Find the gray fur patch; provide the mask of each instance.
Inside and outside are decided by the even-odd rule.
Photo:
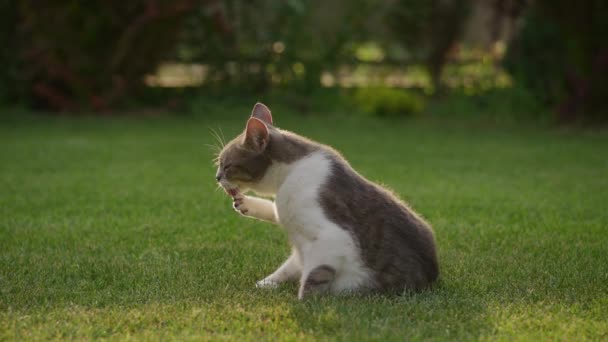
[[[280,130],[269,125],[270,141],[266,149],[265,153],[270,159],[285,163],[291,163],[300,159],[319,149],[320,145],[310,140],[287,131]]]
[[[351,233],[358,244],[363,261],[374,273],[374,280],[379,290],[394,291],[419,290],[427,287],[438,278],[439,272],[433,233],[429,225],[390,192],[367,180],[356,172],[340,155],[329,152],[332,165],[331,175],[321,191],[319,200],[326,215],[337,224]]]

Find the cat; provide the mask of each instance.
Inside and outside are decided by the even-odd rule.
[[[434,235],[430,225],[389,191],[371,182],[355,171],[343,157],[334,149],[274,126],[271,111],[263,104],[257,102],[243,132],[223,147],[216,159],[218,165],[216,180],[233,199],[233,208],[243,215],[279,224],[286,229],[292,249],[291,255],[277,270],[255,284],[261,288],[273,288],[286,281],[299,281],[298,299],[303,299],[313,294],[328,293],[336,294],[353,292],[416,291],[430,287],[439,275]],[[265,196],[274,196],[274,201],[246,195],[247,190]]]

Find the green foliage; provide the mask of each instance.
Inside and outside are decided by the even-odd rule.
[[[356,90],[354,96],[356,102],[360,109],[365,112],[373,114],[380,117],[412,116],[421,112],[424,108],[425,102],[424,97],[411,91],[401,89],[382,87],[369,87],[367,88],[361,88]]]
[[[515,80],[535,94],[542,103],[549,106],[555,106],[564,95],[566,83],[564,68],[566,63],[564,54],[566,43],[561,36],[558,23],[554,22],[543,16],[535,9],[531,9],[524,19],[525,24],[515,43],[511,46],[505,59],[505,66],[511,73]]]
[[[449,53],[459,38],[468,16],[471,4],[471,0],[399,0],[393,6],[389,7],[386,15],[389,31],[388,40],[384,39],[390,46],[396,44],[406,50],[406,54],[410,57],[416,57],[423,60],[427,66],[431,75],[434,91],[440,91],[442,87],[441,78],[444,66],[447,62]]]
[[[78,1],[43,2],[26,0],[18,3],[7,1],[0,3],[0,10],[6,13],[6,29],[0,33],[8,48],[0,52],[0,60],[6,67],[0,78],[0,96],[27,103],[31,107],[47,110],[72,111],[84,108],[104,111],[139,103],[156,106],[168,103],[173,107],[175,101],[166,101],[165,95],[179,93],[159,89],[148,90],[144,82],[145,76],[156,71],[161,61],[175,68],[162,68],[164,80],[188,79],[189,72],[196,74],[191,84],[204,80],[199,92],[217,91],[221,87],[255,96],[272,93],[271,88],[294,90],[287,96],[303,113],[313,106],[306,102],[323,90],[319,84],[343,86],[384,86],[387,79],[392,78],[391,85],[425,88],[428,92],[436,90],[450,51],[458,38],[470,6],[470,0],[404,0],[379,3],[371,0],[291,1],[265,0],[254,1],[234,0],[197,2],[186,0],[93,1],[85,4]],[[420,111],[424,101],[417,96],[394,90],[375,90],[357,95],[357,103],[380,116],[409,115]],[[483,66],[447,67],[443,82],[450,87],[485,88],[494,86],[491,61],[486,61]],[[151,82],[147,84],[183,86],[188,82]],[[472,84],[471,78],[484,78],[480,87]]]
[[[423,57],[428,52],[427,39],[430,33],[430,28],[434,23],[430,22],[437,1],[431,1],[419,0],[413,1],[403,0],[395,2],[394,6],[387,9],[386,19],[391,36],[383,38],[391,38],[385,42],[390,43],[394,40],[408,50],[410,56]]]
[[[0,0],[0,42],[2,42],[2,48],[0,48],[0,65],[2,69],[0,72],[0,104],[7,103],[13,104],[23,98],[23,83],[19,76],[20,62],[17,53],[17,41],[15,37],[17,34],[17,27],[19,20],[15,2],[10,0]]]
[[[608,12],[608,3],[600,0],[584,1],[574,5],[569,1],[554,1],[545,0],[534,2],[524,20],[525,25],[516,40],[510,47],[505,63],[517,82],[526,87],[545,104],[556,109],[558,119],[562,121],[583,121],[587,122],[608,121],[608,106],[605,100],[608,96],[608,88],[605,83],[605,76],[608,72],[608,46],[606,38],[608,32],[605,17]]]
[[[321,297],[302,303],[295,300],[297,288],[290,284],[268,292],[255,289],[255,282],[274,270],[290,254],[286,234],[277,226],[241,217],[232,210],[230,199],[215,187],[212,153],[205,145],[216,143],[208,128],[221,130],[227,139],[242,130],[252,104],[235,102],[213,108],[206,120],[165,117],[143,118],[82,118],[23,116],[0,130],[0,341],[44,340],[380,340],[384,341],[421,340],[603,340],[608,332],[608,260],[607,163],[608,137],[605,133],[567,132],[434,123],[426,120],[387,121],[358,116],[301,116],[289,111],[276,111],[275,120],[281,128],[292,130],[338,148],[359,172],[394,189],[434,226],[442,272],[440,283],[433,290],[414,295]]]
[[[199,90],[180,94],[215,91],[223,88],[253,97],[282,92],[299,112],[322,111],[308,100],[318,98],[321,78],[324,86],[375,86],[388,84],[409,87],[424,87],[426,92],[464,88],[467,95],[475,95],[510,84],[510,78],[495,66],[496,58],[487,58],[478,63],[449,64],[451,55],[463,60],[466,48],[459,45],[460,34],[475,3],[470,0],[404,0],[381,2],[366,0],[305,1],[301,0],[246,0],[204,1],[176,0],[94,1],[85,3],[73,0],[54,2],[0,0],[2,50],[0,56],[4,71],[0,73],[0,103],[19,102],[43,110],[74,111],[84,108],[104,111],[139,103],[156,106],[166,104],[175,109],[175,101],[165,101],[165,96],[179,93],[158,88],[148,91],[143,80],[163,62],[176,66],[186,65],[197,72],[193,79],[205,81]],[[608,120],[606,101],[608,89],[603,78],[608,72],[607,26],[604,22],[608,2],[598,0],[584,1],[574,7],[569,1],[533,1],[521,32],[510,49],[505,63],[519,90],[528,89],[543,106],[558,109],[560,120]],[[356,91],[355,104],[379,116],[411,115],[422,110],[425,100],[414,94],[393,90],[372,89]],[[505,1],[494,1],[498,7]]]
[[[551,112],[535,95],[522,86],[496,88],[470,93],[466,88],[460,91],[454,91],[430,103],[425,112],[437,117],[468,122],[472,121],[507,125],[529,123],[543,125],[554,122]]]
[[[142,88],[144,75],[155,70],[158,63],[168,55],[175,43],[181,20],[188,8],[184,2],[139,0],[135,1],[93,1],[84,3],[77,1],[44,2],[25,0],[10,8],[7,14],[23,25],[14,24],[12,33],[7,39],[12,59],[18,67],[19,82],[16,86],[25,90],[21,101],[28,101],[31,107],[56,110],[75,110],[79,108],[106,109],[129,96],[133,96]]]
[[[445,66],[442,78],[444,83],[453,91],[463,91],[468,95],[474,95],[482,93],[512,86],[512,78],[504,69],[497,66],[494,60],[487,58],[483,58],[478,60],[473,60],[467,63],[461,63]]]
[[[179,44],[177,58],[184,61],[203,63],[210,66],[211,82],[238,85],[246,89],[256,91],[266,90],[272,85],[298,87],[300,92],[307,92],[319,87],[319,78],[323,69],[335,67],[337,63],[349,59],[353,54],[353,43],[360,39],[367,18],[366,11],[372,4],[367,0],[303,1],[299,0],[283,1],[270,0],[254,1],[243,1],[233,0],[216,7],[213,15],[221,20],[220,30],[213,21],[209,21],[209,11],[195,11],[188,19]]]

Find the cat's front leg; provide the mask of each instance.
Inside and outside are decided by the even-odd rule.
[[[288,281],[294,281],[301,277],[301,265],[295,250],[288,259],[274,272],[270,275],[256,283],[256,287],[261,288],[275,288],[281,283]]]
[[[267,221],[274,223],[278,223],[275,206],[274,202],[266,199],[258,198],[237,193],[233,198],[233,205],[234,209],[243,215]]]

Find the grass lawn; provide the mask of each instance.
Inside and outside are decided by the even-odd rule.
[[[441,266],[441,282],[434,290],[410,296],[322,297],[299,303],[294,285],[272,290],[256,290],[253,284],[276,268],[289,253],[285,234],[278,227],[241,217],[232,211],[230,199],[215,188],[211,152],[205,145],[214,142],[208,128],[220,128],[228,138],[242,128],[250,106],[237,106],[225,112],[211,110],[205,119],[191,117],[105,118],[39,118],[11,116],[0,120],[0,340],[65,338],[156,339],[359,339],[393,340],[416,339],[519,339],[608,340],[608,134],[519,127],[505,128],[415,120],[389,121],[308,115],[303,117],[274,111],[277,124],[338,148],[361,173],[394,189],[435,227]]]

